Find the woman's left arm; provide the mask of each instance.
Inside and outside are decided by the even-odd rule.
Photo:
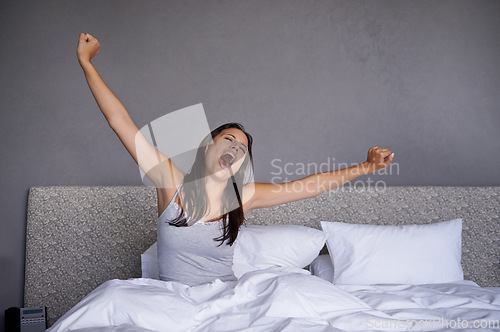
[[[343,169],[313,174],[298,180],[278,184],[270,183],[254,183],[253,190],[253,194],[247,203],[249,210],[279,205],[303,199],[314,197],[340,186],[360,176],[372,173],[387,167],[392,161],[394,157],[390,150],[374,146],[368,152],[368,156],[366,161],[357,165]]]

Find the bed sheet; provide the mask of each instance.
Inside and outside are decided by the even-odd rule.
[[[500,288],[482,288],[472,281],[464,280],[450,283],[417,285],[387,284],[371,285],[335,285],[311,274],[305,269],[275,267],[246,273],[237,281],[222,282],[218,279],[210,283],[190,287],[181,283],[142,278],[123,280],[116,279],[105,282],[90,293],[49,328],[47,332],[66,331],[112,331],[116,332],[151,331],[299,331],[442,331],[475,330],[479,327],[492,330],[499,327],[500,317]]]

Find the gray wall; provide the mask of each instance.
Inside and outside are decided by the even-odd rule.
[[[92,34],[101,42],[100,52],[93,62],[104,80],[126,107],[139,128],[165,114],[198,103],[203,103],[210,127],[231,121],[241,122],[255,138],[254,157],[256,182],[301,179],[300,169],[305,163],[337,165],[363,162],[370,147],[376,145],[392,149],[398,167],[390,174],[377,174],[362,179],[383,180],[386,185],[500,185],[500,93],[500,1],[490,1],[345,1],[207,1],[0,1],[1,119],[1,193],[2,229],[0,237],[0,308],[3,321],[3,310],[10,306],[22,306],[27,192],[32,185],[142,185],[138,168],[105,121],[92,96],[76,59],[76,46],[80,31]],[[277,166],[289,162],[290,175],[276,175]]]

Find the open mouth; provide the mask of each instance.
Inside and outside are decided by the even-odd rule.
[[[221,168],[226,169],[224,168],[229,168],[234,162],[236,158],[234,154],[228,151],[222,154],[219,159],[219,164]]]

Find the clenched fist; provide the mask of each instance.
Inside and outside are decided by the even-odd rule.
[[[100,44],[96,38],[91,35],[87,33],[80,33],[77,49],[77,55],[79,63],[88,62],[99,53]]]
[[[379,146],[373,146],[368,152],[367,161],[364,163],[367,165],[369,173],[373,173],[386,167],[391,163],[394,158],[394,153],[391,153],[391,151],[385,148],[377,147]]]

